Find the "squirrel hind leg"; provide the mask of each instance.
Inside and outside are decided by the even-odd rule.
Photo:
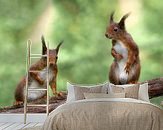
[[[131,81],[127,84],[138,84],[138,81]]]
[[[23,105],[24,102],[22,101],[15,101],[13,104],[14,106]]]
[[[64,96],[64,93],[60,91],[61,92],[57,92],[57,96],[62,97]]]
[[[118,77],[116,72],[117,66],[116,62],[113,62],[111,66],[110,67],[109,76],[108,74],[109,78],[109,81],[114,84],[118,85],[120,81],[119,82],[119,77]]]

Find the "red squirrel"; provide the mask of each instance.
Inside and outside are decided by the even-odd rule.
[[[114,58],[114,60],[110,68],[109,77],[110,82],[117,85],[120,84],[128,84],[137,83],[139,79],[141,67],[140,64],[139,53],[139,49],[137,45],[130,34],[126,31],[125,25],[125,21],[126,19],[129,15],[129,13],[123,16],[120,21],[119,23],[114,22],[113,17],[114,13],[111,13],[110,17],[110,21],[109,25],[106,30],[105,36],[110,39],[112,39],[112,46],[111,53]]]
[[[29,75],[28,82],[28,88],[38,89],[45,88],[46,88],[47,84],[46,82],[47,70],[47,57],[43,56],[36,62],[36,63],[30,66],[29,70],[30,70],[28,74]],[[56,87],[56,79],[58,70],[57,67],[57,62],[59,49],[62,43],[61,41],[56,48],[57,49],[49,49],[49,84],[52,90],[53,94],[57,94]],[[15,98],[16,102],[13,104],[17,105],[20,104],[24,102],[24,97],[26,82],[26,76],[24,76],[22,80],[19,82],[15,91]],[[35,90],[37,91],[28,91],[28,96],[27,100],[30,101],[32,101],[46,96],[46,91],[39,91]],[[47,53],[47,49],[45,41],[43,35],[42,38],[42,55],[46,55]]]

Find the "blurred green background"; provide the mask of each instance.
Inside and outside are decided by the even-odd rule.
[[[66,82],[68,81],[85,84],[95,84],[105,82],[108,78],[108,71],[113,59],[110,53],[111,47],[111,41],[104,36],[108,22],[108,18],[111,11],[115,10],[115,20],[118,21],[126,12],[131,12],[131,16],[126,21],[126,25],[128,32],[132,35],[140,50],[141,67],[142,66],[140,81],[144,81],[150,79],[160,77],[163,75],[163,45],[162,47],[163,39],[163,21],[162,17],[163,7],[163,1],[159,0],[100,0],[102,1],[96,0],[46,0],[11,0],[1,0],[0,3],[0,78],[0,107],[13,104],[14,100],[14,92],[17,85],[23,75],[25,75],[26,49],[26,43],[27,39],[31,39],[33,42],[32,52],[37,53],[41,53],[41,45],[40,38],[43,33],[46,40],[50,42],[50,48],[55,48],[59,41],[64,40],[64,43],[60,50],[58,64],[59,68],[58,79],[58,90],[66,90]],[[162,99],[163,101],[163,96],[151,100],[158,105]]]

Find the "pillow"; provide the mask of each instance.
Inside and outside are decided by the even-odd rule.
[[[84,93],[84,97],[87,99],[98,98],[125,98],[125,93],[114,93],[110,94],[100,93]]]
[[[74,86],[74,89],[75,99],[78,100],[84,99],[84,93],[101,93],[102,89],[102,86],[98,86],[87,88],[89,87],[82,87]]]
[[[135,84],[123,85],[119,85],[109,84],[113,87],[112,88],[113,93],[125,93],[125,97],[127,98],[131,98],[138,99],[139,88],[139,84]]]
[[[149,98],[148,87],[148,83],[143,83],[145,84],[141,84],[139,85],[138,98],[136,99],[142,100],[148,102],[150,102]],[[131,84],[119,85],[115,85],[110,83],[111,89],[114,85],[114,87],[118,87],[116,86],[126,88],[127,87],[131,87],[136,84]]]
[[[67,90],[68,92],[67,97],[67,101],[65,102],[70,102],[75,101],[74,87],[73,85],[68,82],[67,83]]]
[[[107,82],[103,84],[95,85],[84,85],[74,84],[67,82],[67,91],[68,89],[67,101],[65,102],[70,102],[78,100],[80,100],[84,99],[84,93],[106,93],[110,90],[108,89],[109,87],[109,83]]]
[[[139,94],[138,99],[140,100],[147,101],[145,102],[150,102],[149,98],[148,87],[148,83],[143,83],[145,84],[140,84],[139,91],[139,92],[138,96]]]

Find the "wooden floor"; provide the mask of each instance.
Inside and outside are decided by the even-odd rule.
[[[34,114],[27,114],[27,122],[25,125],[23,121],[24,121],[24,114],[0,114],[0,130],[17,130],[27,128],[29,127],[42,126],[44,122],[47,117],[46,114],[38,114],[34,113],[36,114],[32,113]]]
[[[44,124],[42,123],[35,123],[37,122],[33,123],[31,122],[30,124],[30,122],[26,124],[22,123],[16,123],[18,122],[13,123],[15,122],[11,122],[9,123],[0,123],[0,130],[17,130],[26,128],[30,127],[41,126]]]

